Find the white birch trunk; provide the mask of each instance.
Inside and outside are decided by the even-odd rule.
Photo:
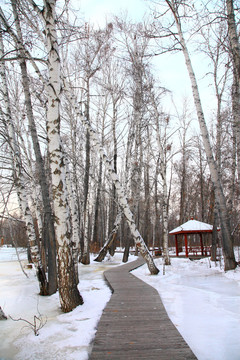
[[[115,220],[113,228],[109,236],[104,245],[100,251],[98,256],[94,260],[94,261],[99,262],[103,261],[107,253],[116,237],[119,227],[121,223],[122,217],[122,212],[120,211],[117,215],[117,216]]]
[[[86,265],[90,264],[89,245],[89,188],[90,182],[89,182],[90,160],[90,136],[87,130],[86,134],[85,155],[85,163],[84,186],[84,192],[83,215],[83,251],[81,257],[81,263],[85,265]],[[87,97],[85,111],[86,116],[89,121],[90,92],[89,86],[90,84],[90,78],[87,74],[86,89]]]
[[[57,289],[56,253],[56,248],[54,227],[54,223],[50,201],[48,183],[47,185],[44,163],[41,153],[33,111],[27,67],[25,56],[24,44],[18,11],[19,11],[15,0],[11,0],[12,7],[14,18],[14,24],[16,29],[17,37],[15,40],[16,47],[20,56],[19,62],[21,70],[22,81],[27,118],[28,118],[29,130],[31,135],[33,147],[36,159],[35,165],[37,170],[39,183],[41,187],[43,203],[43,222],[44,236],[48,249],[48,272],[49,294],[55,293]]]
[[[192,87],[192,91],[196,110],[204,146],[211,175],[212,181],[214,185],[216,200],[220,219],[222,236],[222,242],[225,264],[225,270],[230,270],[235,268],[237,264],[235,260],[233,249],[233,243],[231,235],[230,224],[228,213],[226,205],[226,200],[224,195],[217,168],[214,158],[210,142],[208,131],[205,120],[201,103],[200,96],[196,79],[193,69],[188,51],[183,34],[175,0],[165,0],[170,8],[173,14],[177,28],[179,39],[185,59],[186,66],[188,71]]]
[[[114,166],[107,156],[96,133],[92,127],[90,123],[82,114],[76,104],[72,103],[75,109],[76,114],[78,114],[83,124],[89,132],[90,138],[91,143],[93,148],[99,153],[112,180],[115,186],[118,198],[118,202],[126,219],[128,224],[136,246],[147,264],[151,274],[158,274],[159,271],[155,264],[151,255],[140,233],[139,232],[133,219],[133,215],[129,207],[125,193],[123,188],[119,180],[118,174],[115,171]],[[70,89],[67,90],[71,93]]]
[[[237,28],[236,23],[234,12],[233,0],[226,0],[227,13],[228,31],[228,35],[230,42],[230,49],[232,57],[233,65],[233,75],[232,98],[232,109],[234,121],[234,131],[236,139],[237,155],[237,162],[238,184],[238,194],[240,194],[240,51],[239,36],[237,32]]]
[[[31,193],[30,197],[32,204],[33,212],[33,216],[35,216],[37,223],[39,239],[39,250],[41,261],[43,267],[45,272],[47,272],[47,268],[46,257],[45,247],[43,243],[44,239],[43,229],[42,212],[41,208],[43,203],[42,196],[42,192],[40,186],[35,183],[34,178],[34,174],[32,164],[34,164],[32,157],[31,149],[31,145],[28,136],[26,141],[21,135],[19,139],[20,146],[24,153],[27,160],[28,168],[28,172],[30,176],[31,188]],[[27,132],[25,128],[24,127],[24,132]],[[28,147],[26,149],[26,142]],[[18,132],[20,132],[19,130],[18,128]]]
[[[71,177],[69,164],[66,156],[65,154],[66,168],[66,180],[69,198],[70,200],[69,204],[70,206],[72,225],[72,236],[71,240],[72,244],[71,243],[73,261],[74,263],[75,275],[77,284],[79,283],[78,268],[78,262],[80,243],[80,228],[78,212],[76,191],[74,191],[74,187],[73,185],[74,183]]]
[[[167,207],[168,201],[167,176],[167,171],[165,150],[161,142],[160,131],[158,122],[160,117],[156,116],[156,121],[157,141],[160,158],[160,173],[162,178],[163,184],[163,202],[162,206],[163,226],[163,257],[165,265],[170,265],[171,263],[169,254],[168,241],[168,205]],[[165,143],[165,138],[163,142]]]
[[[89,247],[89,199],[87,195],[87,198],[84,211],[83,224],[84,225],[83,230],[83,252],[81,258],[81,263],[85,265],[86,265],[90,264]]]
[[[27,196],[25,188],[24,179],[22,172],[22,168],[20,151],[18,143],[15,134],[16,134],[12,120],[9,97],[8,93],[6,77],[5,66],[3,61],[0,61],[0,68],[1,86],[1,90],[3,97],[5,111],[6,125],[7,130],[12,154],[13,162],[13,169],[15,184],[16,189],[19,203],[20,210],[24,217],[26,223],[28,238],[32,260],[36,269],[38,279],[40,288],[40,295],[48,295],[48,286],[46,276],[44,270],[42,266],[38,248],[36,240],[36,236],[33,221],[32,215],[28,203]],[[0,33],[0,58],[3,58],[4,52],[3,42],[1,32]]]
[[[83,123],[87,128],[89,132],[93,148],[95,148],[100,154],[112,180],[116,188],[118,199],[119,204],[125,216],[129,226],[130,230],[135,242],[135,245],[138,249],[148,266],[149,270],[151,274],[158,274],[159,271],[154,263],[153,259],[140,233],[139,232],[133,219],[133,215],[130,209],[123,189],[120,183],[118,176],[115,171],[112,162],[108,158],[99,140],[97,135],[93,129],[88,121],[81,115],[80,116]]]
[[[64,159],[61,146],[60,131],[60,96],[61,90],[60,67],[60,61],[58,48],[56,27],[55,0],[44,0],[45,5],[43,14],[45,22],[46,39],[47,43],[48,59],[49,82],[47,88],[48,93],[47,116],[47,130],[51,172],[52,178],[52,186],[55,222],[55,226],[57,245],[58,271],[58,282],[61,307],[64,312],[68,312],[72,310],[77,306],[83,303],[82,298],[77,288],[73,261],[70,247],[71,243],[70,213],[67,200],[66,187],[66,179],[64,165]]]

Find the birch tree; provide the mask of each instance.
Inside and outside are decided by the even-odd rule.
[[[114,58],[114,56],[110,56],[106,60],[102,71],[103,75],[102,83],[103,91],[107,91],[109,95],[111,103],[110,106],[111,111],[110,115],[111,121],[111,136],[113,140],[112,154],[114,161],[113,160],[114,167],[116,174],[118,171],[118,141],[119,135],[118,124],[121,120],[120,114],[121,108],[123,101],[124,95],[124,91],[125,77],[122,71],[122,64],[120,60]],[[112,184],[110,204],[109,223],[109,239],[111,236],[111,234],[115,227],[116,218],[118,218],[117,197],[115,186],[116,185]],[[115,241],[116,234],[114,231],[114,235],[112,238],[110,249],[110,254],[113,255],[115,250]]]
[[[48,99],[47,106],[47,128],[48,144],[52,182],[53,201],[55,221],[55,229],[57,245],[58,277],[58,284],[61,308],[63,312],[68,312],[72,310],[77,306],[84,302],[78,290],[71,250],[71,233],[70,212],[67,195],[65,167],[60,135],[61,123],[60,107],[61,99],[61,72],[56,23],[56,0],[45,0],[42,12],[32,0],[31,4],[43,22],[45,29],[47,56],[48,74],[47,95]]]
[[[132,83],[132,105],[133,109],[132,118],[132,122],[134,138],[131,171],[131,195],[133,203],[133,212],[135,216],[135,220],[138,227],[140,223],[140,207],[141,191],[143,167],[143,147],[142,143],[143,129],[143,121],[146,110],[144,101],[145,75],[147,68],[145,57],[148,45],[148,39],[141,36],[141,35],[137,25],[129,34],[130,39],[126,41],[131,67]]]
[[[26,222],[29,245],[31,253],[31,258],[35,266],[40,288],[40,295],[48,295],[48,287],[46,275],[44,269],[42,265],[38,247],[37,244],[36,237],[33,220],[28,201],[27,196],[25,189],[25,183],[22,168],[21,154],[20,150],[19,145],[16,138],[16,133],[12,118],[11,112],[9,95],[7,85],[6,73],[5,68],[3,59],[0,64],[1,90],[4,106],[4,112],[3,114],[5,119],[4,123],[6,130],[9,143],[11,149],[13,166],[13,174],[15,185],[17,191],[19,206]],[[2,31],[0,31],[0,59],[4,58],[4,51],[2,35]]]
[[[78,52],[80,55],[80,64],[82,68],[84,88],[83,100],[85,104],[85,115],[90,122],[90,109],[91,105],[90,88],[90,83],[95,75],[101,69],[101,63],[105,50],[105,46],[107,47],[108,36],[109,34],[107,29],[106,32],[99,30],[95,30],[87,23],[85,27],[84,39],[80,45]],[[82,231],[83,243],[83,248],[81,256],[81,262],[86,265],[90,263],[89,250],[89,242],[91,237],[89,233],[89,211],[90,173],[90,151],[91,145],[88,130],[86,130],[85,155],[84,189],[83,190],[84,194],[83,205],[83,227]]]
[[[240,49],[239,38],[235,16],[234,6],[236,2],[232,0],[226,0],[227,16],[228,31],[228,35],[230,43],[230,50],[232,59],[233,69],[233,74],[232,97],[232,109],[234,121],[234,127],[236,139],[237,157],[238,186],[238,192],[239,194],[240,184],[239,186],[240,180]]]
[[[99,262],[103,261],[109,250],[110,250],[111,246],[115,239],[122,219],[122,212],[120,211],[117,215],[116,219],[115,220],[114,225],[111,232],[108,237],[108,238],[101,249],[98,255],[94,260],[94,261]]]
[[[153,124],[154,129],[155,129],[158,154],[157,167],[159,166],[157,173],[161,174],[162,182],[162,205],[161,203],[162,212],[163,242],[163,256],[165,265],[170,265],[171,261],[170,261],[168,245],[168,207],[169,197],[168,190],[167,171],[167,167],[169,160],[171,157],[171,144],[170,140],[171,136],[168,132],[169,123],[170,119],[168,115],[163,114],[160,107],[160,101],[162,94],[162,92],[153,88],[151,92],[150,98],[152,107],[152,115],[154,119]]]
[[[200,95],[196,78],[191,61],[187,45],[183,33],[181,17],[179,13],[184,5],[184,1],[164,0],[170,10],[174,20],[177,29],[178,41],[184,56],[187,69],[191,83],[193,96],[199,124],[206,154],[211,175],[214,186],[216,198],[221,227],[222,237],[222,241],[225,264],[225,270],[230,270],[236,268],[236,262],[233,250],[233,243],[231,235],[230,221],[222,186],[219,176],[217,166],[214,158],[207,127],[201,102]]]
[[[24,91],[26,111],[29,124],[29,127],[32,139],[34,151],[36,158],[36,164],[39,180],[41,187],[44,213],[43,214],[43,226],[45,239],[48,249],[48,269],[49,291],[50,295],[57,291],[56,254],[55,233],[54,229],[53,216],[50,201],[48,183],[47,185],[44,162],[41,153],[33,111],[27,67],[23,45],[23,39],[16,1],[11,0],[17,36],[17,40],[15,37],[16,48],[19,53],[19,59],[22,77],[22,83]]]
[[[136,245],[140,253],[145,260],[148,266],[149,270],[151,274],[157,274],[159,271],[156,266],[148,249],[138,230],[134,221],[133,220],[133,215],[129,208],[125,194],[117,175],[111,162],[108,158],[98,139],[97,135],[91,127],[88,121],[82,116],[80,117],[88,129],[95,149],[98,150],[103,160],[111,178],[115,185],[118,196],[118,201],[123,213],[124,213]]]

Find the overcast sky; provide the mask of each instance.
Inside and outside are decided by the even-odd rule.
[[[97,23],[102,26],[105,22],[105,18],[114,13],[115,15],[119,14],[124,11],[127,11],[131,19],[140,21],[148,8],[148,3],[144,0],[85,0],[75,0],[75,7],[80,10],[81,10],[87,22],[89,20]]]
[[[141,21],[146,13],[150,11],[149,9],[150,1],[144,0],[71,0],[74,4],[75,9],[80,11],[81,14],[85,20],[100,26],[104,26],[106,23],[106,19],[110,20],[111,14],[119,15],[127,10],[129,20],[137,21]],[[170,53],[163,56],[157,57],[155,60],[158,70],[157,72],[163,86],[171,90],[176,103],[182,103],[184,97],[188,97],[192,100],[191,86],[185,64],[183,55],[182,53],[174,54]],[[202,91],[202,98],[203,106],[206,107],[207,113],[209,113],[209,89],[206,84],[201,75],[200,78],[199,86],[204,87],[204,91]],[[199,70],[202,65],[202,58],[201,60],[195,55],[192,59],[194,68]],[[171,101],[166,101],[166,107],[165,111],[172,111],[173,107]]]

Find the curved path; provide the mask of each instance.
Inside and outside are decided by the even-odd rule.
[[[149,285],[128,272],[144,264],[144,260],[140,258],[137,260],[126,264],[106,271],[104,274],[105,278],[113,292],[110,300],[106,306],[99,322],[97,332],[93,344],[92,352],[89,359],[94,360],[138,360],[142,359],[149,360],[153,359],[162,360],[173,360],[196,359],[194,354],[171,321],[168,316],[157,291]]]

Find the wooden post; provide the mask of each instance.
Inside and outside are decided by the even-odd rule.
[[[178,241],[177,235],[175,235],[175,236],[175,242],[176,252],[176,256],[179,256]]]
[[[204,251],[202,238],[202,234],[200,232],[199,236],[200,234],[200,243],[201,251],[202,257],[204,255]]]
[[[188,256],[188,245],[187,234],[184,235],[185,241],[185,252],[187,258]]]

